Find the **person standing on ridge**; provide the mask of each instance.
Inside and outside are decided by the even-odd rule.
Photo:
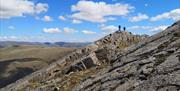
[[[126,27],[123,27],[124,32],[126,29]]]
[[[119,27],[119,32],[121,30],[121,26],[119,24],[118,29]]]

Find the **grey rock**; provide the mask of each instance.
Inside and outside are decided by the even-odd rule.
[[[180,42],[180,20],[174,24],[163,31],[159,33],[149,37],[145,36],[132,35],[131,33],[124,31],[118,31],[103,38],[95,42],[95,45],[79,49],[67,56],[53,64],[48,67],[34,73],[6,87],[1,89],[1,91],[16,91],[20,88],[31,91],[41,91],[39,88],[43,89],[42,91],[49,91],[53,90],[52,86],[59,87],[60,91],[66,90],[71,91],[167,91],[165,90],[174,91],[179,91],[180,89]],[[31,80],[41,84],[35,88],[31,88]],[[51,73],[55,75],[49,76],[48,74]],[[56,83],[51,83],[54,79]],[[66,73],[61,74],[64,70]],[[55,70],[59,70],[58,72],[54,72]],[[39,82],[47,82],[43,84]]]

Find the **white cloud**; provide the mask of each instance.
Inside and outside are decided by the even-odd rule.
[[[82,23],[82,21],[75,19],[73,19],[72,22],[74,24],[78,24]]]
[[[72,33],[77,32],[79,31],[75,31],[77,30],[70,28],[66,27],[62,30],[66,33]]]
[[[15,36],[9,36],[10,39],[17,39],[17,37]]]
[[[9,41],[19,38],[17,36],[0,36],[0,41]]]
[[[127,4],[115,3],[117,4],[108,4],[104,2],[100,2],[86,1],[79,1],[76,5],[72,5],[71,8],[72,11],[76,13],[74,13],[72,14],[72,18],[75,19],[87,21],[92,22],[96,22],[100,23],[108,21],[108,17],[117,16],[123,16],[128,14],[134,7],[131,6]]]
[[[82,33],[87,34],[96,34],[96,32],[91,31],[87,30],[83,30]]]
[[[22,36],[24,35],[20,36],[15,36],[11,35],[13,36],[0,36],[0,41],[20,41],[33,42],[53,42],[64,41],[59,39],[60,38],[51,37],[51,36],[47,38],[47,36],[41,36],[43,35],[35,36]]]
[[[61,20],[66,21],[66,18],[63,16],[62,16],[57,17]]]
[[[166,19],[174,19],[172,20],[176,21],[180,20],[180,7],[179,9],[175,9],[170,11],[171,12],[166,12],[164,13],[151,18],[150,21],[156,21]]]
[[[108,35],[110,33],[106,32],[102,32],[103,35]]]
[[[0,19],[8,19],[14,17],[21,17],[27,15],[33,15],[38,14],[44,12],[46,12],[48,8],[48,5],[47,4],[39,3],[35,5],[34,2],[27,0],[7,0],[3,1],[5,0],[0,0]]]
[[[64,27],[62,30],[58,28],[45,28],[44,27],[43,32],[48,33],[62,33],[60,32],[67,33],[73,33],[78,32],[78,31],[72,28]]]
[[[150,26],[132,26],[127,28],[129,29],[127,30],[149,30],[153,28]]]
[[[113,21],[117,19],[113,17],[109,17],[105,19],[109,20],[107,21]]]
[[[111,32],[119,30],[117,29],[119,28],[113,25],[109,25],[107,26],[103,24],[101,24],[100,27],[100,29],[106,31]]]
[[[48,22],[53,21],[53,19],[49,16],[45,15],[47,16],[44,16],[42,20]]]
[[[15,30],[15,27],[13,26],[8,26],[8,29],[13,30]]]
[[[35,7],[35,12],[38,14],[42,12],[47,12],[48,8],[48,4],[40,3],[38,3]]]
[[[160,26],[136,26],[128,27],[128,30],[147,30],[151,32],[156,32],[165,30],[168,26],[169,25],[164,25]]]
[[[166,25],[162,26],[158,26],[151,29],[150,31],[154,32],[159,31],[163,31],[164,30],[169,26],[164,26]]]
[[[144,4],[145,7],[148,7],[148,4]]]
[[[40,20],[40,17],[39,16],[35,16],[36,21],[37,20]]]
[[[43,32],[48,33],[60,33],[62,31],[58,28],[45,28],[44,27]]]
[[[148,19],[149,17],[145,14],[143,14],[139,13],[138,15],[130,18],[129,19],[130,22],[136,22]]]

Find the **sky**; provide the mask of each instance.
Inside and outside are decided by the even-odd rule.
[[[140,35],[145,34],[152,35],[159,32],[163,30],[172,24],[176,21],[180,20],[180,0],[0,0],[0,41],[18,41],[41,42],[56,42],[60,41],[69,42],[91,42],[97,40],[102,37],[108,34],[118,30],[118,25],[121,25],[121,27],[126,27],[126,31],[132,32],[134,34],[138,34]]]

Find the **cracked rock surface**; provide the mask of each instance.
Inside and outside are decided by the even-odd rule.
[[[51,65],[50,67],[46,68],[34,73],[26,78],[20,80],[13,84],[1,89],[1,91],[48,91],[179,91],[180,89],[180,20],[163,31],[150,37],[133,35],[131,33],[122,31],[118,31],[103,38],[95,42],[96,45],[91,45],[91,46],[80,49],[64,58]]]

